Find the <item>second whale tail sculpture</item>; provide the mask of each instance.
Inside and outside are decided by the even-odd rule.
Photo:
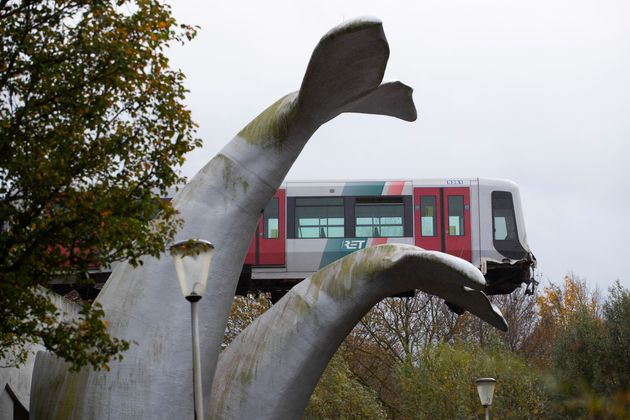
[[[199,304],[204,389],[210,389],[230,308],[246,252],[260,212],[271,198],[306,143],[319,126],[343,112],[357,112],[388,115],[411,121],[417,118],[410,88],[399,82],[381,84],[390,51],[380,21],[373,19],[358,19],[339,26],[325,35],[314,50],[299,92],[288,95],[276,102],[251,122],[210,161],[172,201],[185,223],[175,239],[205,238],[217,246],[208,280],[207,295]],[[192,417],[190,394],[182,393],[181,389],[191,390],[192,375],[187,362],[180,360],[181,355],[190,355],[189,314],[176,286],[174,269],[169,257],[163,255],[161,259],[146,257],[142,266],[136,267],[123,263],[116,268],[98,298],[107,315],[112,335],[136,342],[125,354],[123,362],[112,364],[110,373],[85,370],[70,374],[63,363],[45,355],[38,356],[35,364],[30,408],[33,419],[127,419],[140,418],[167,419]]]
[[[479,270],[469,263],[456,257],[407,245],[391,244],[360,250],[331,264],[297,285],[270,309],[246,328],[221,355],[210,397],[210,418],[296,419],[300,418],[320,377],[334,353],[347,335],[374,304],[386,297],[412,289],[418,289],[438,296],[468,311],[501,330],[507,330],[507,325],[501,313],[480,290],[485,286],[485,281]]]

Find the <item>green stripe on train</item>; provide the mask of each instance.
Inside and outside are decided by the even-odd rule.
[[[383,193],[385,182],[349,182],[344,185],[342,196],[381,196]]]
[[[368,243],[368,238],[336,238],[334,239],[328,239],[320,262],[319,269],[351,253],[366,247]]]

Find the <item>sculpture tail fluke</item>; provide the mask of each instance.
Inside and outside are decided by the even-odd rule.
[[[346,105],[342,112],[350,112],[392,116],[407,121],[415,121],[417,118],[417,112],[412,97],[413,89],[397,80],[396,82],[386,82],[364,96]]]
[[[376,19],[358,19],[339,26],[331,30],[320,40],[311,57],[299,92],[298,105],[301,114],[311,119],[317,125],[321,125],[343,112],[354,112],[387,115],[410,121],[416,120],[416,111],[411,97],[412,89],[399,82],[381,84],[389,55],[389,47],[380,21]]]

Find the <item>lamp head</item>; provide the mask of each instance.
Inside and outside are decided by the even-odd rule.
[[[477,389],[480,399],[482,406],[490,406],[492,403],[494,390],[496,382],[495,378],[480,378],[476,380],[476,385]]]
[[[170,246],[169,250],[174,262],[175,267],[181,290],[184,297],[192,302],[200,300],[205,290],[210,266],[214,250],[214,246],[206,240],[194,239],[177,242]]]

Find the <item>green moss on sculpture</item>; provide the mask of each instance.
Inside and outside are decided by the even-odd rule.
[[[294,119],[296,112],[296,103],[297,93],[292,93],[281,98],[269,107],[247,125],[238,135],[246,140],[249,144],[258,144],[264,147],[266,146],[281,147],[288,137],[290,124]]]
[[[337,261],[322,270],[311,277],[308,293],[318,295],[319,291],[323,291],[331,297],[335,299],[339,299],[347,296],[349,292],[357,287],[358,282],[364,281],[372,276],[376,272],[383,270],[383,257],[396,252],[397,248],[392,245],[383,245],[376,247],[368,248],[364,250],[360,257],[354,256],[350,256]],[[339,279],[346,279],[346,281],[339,281]]]

